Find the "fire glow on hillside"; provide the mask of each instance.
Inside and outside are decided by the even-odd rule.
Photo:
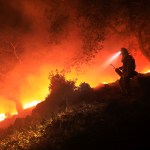
[[[2,121],[6,118],[5,114],[0,114],[0,121]]]
[[[38,101],[33,101],[29,103],[23,105],[24,110],[25,109],[30,108],[36,106],[39,102],[40,104],[41,100],[36,100]]]
[[[150,73],[150,70],[148,70],[143,73]]]
[[[139,39],[135,37],[135,33],[140,33],[140,29],[142,29],[141,33],[146,39],[147,27],[148,23],[141,23],[141,20],[135,20],[144,16],[145,10],[142,16],[138,13],[142,12],[137,10],[143,7],[136,8],[138,2],[135,3],[135,7],[126,7],[126,5],[112,1],[108,2],[104,1],[89,1],[89,2],[82,0],[74,1],[42,0],[33,0],[23,1],[13,0],[13,2],[9,0],[5,0],[5,2],[0,1],[0,8],[1,12],[0,17],[0,30],[1,28],[0,37],[0,96],[0,120],[2,120],[8,116],[4,114],[11,114],[20,110],[35,106],[40,102],[44,100],[49,93],[48,87],[50,83],[48,78],[50,70],[65,70],[67,79],[77,79],[76,84],[77,86],[84,82],[89,83],[91,87],[95,87],[101,83],[107,84],[108,83],[113,82],[119,78],[110,65],[111,62],[116,67],[122,66],[121,61],[119,56],[121,47],[127,47],[136,60],[136,72],[145,73],[149,72],[150,68],[149,62],[141,49],[141,44]],[[131,8],[130,12],[140,15],[134,18],[135,23],[131,21],[132,20],[131,15],[127,16],[119,16],[122,15],[127,15],[130,13],[124,13]],[[132,26],[136,24],[137,31],[131,31],[130,28],[123,28]],[[144,28],[138,27],[138,24],[145,24]],[[97,47],[103,47],[98,52]],[[106,9],[108,3],[111,8]],[[120,23],[114,23],[114,19]],[[134,6],[134,1],[130,4]],[[140,40],[144,42],[148,40]],[[145,16],[143,21],[146,21]]]
[[[7,114],[1,113],[0,116],[0,122],[6,119],[7,118],[11,117],[18,114],[16,111],[15,113]]]
[[[95,57],[96,63],[91,66],[93,67],[88,69],[87,73],[75,76],[77,75],[74,73],[70,73],[66,75],[67,79],[75,79],[77,76],[77,86],[82,82],[86,82],[90,84],[93,87],[97,86],[100,83],[107,84],[113,82],[118,79],[118,76],[109,64],[114,62],[116,67],[120,65],[119,63],[120,60],[118,51],[117,53],[114,53],[107,56],[106,54],[102,56],[105,56],[102,63],[99,56],[96,59]],[[49,93],[48,88],[49,82],[48,77],[49,71],[49,67],[46,68],[41,70],[40,72],[40,76],[36,76],[36,74],[31,76],[31,75],[26,77],[27,80],[26,81],[21,88],[21,92],[22,91],[20,96],[22,100],[21,102],[23,106],[23,109],[25,109],[36,106],[39,103],[44,100],[48,93]],[[145,73],[149,72],[149,70],[148,65],[146,67],[140,66],[137,65],[138,71]],[[16,111],[16,110],[15,106],[14,109],[13,109],[9,112],[1,113],[0,118],[0,120],[3,120],[8,117],[4,114],[7,113],[11,113]],[[142,58],[143,63],[148,64],[144,62],[148,62],[145,58],[140,55],[139,55],[135,57],[138,58]],[[137,64],[139,64],[141,63],[140,59],[136,59]],[[91,76],[94,78],[89,78],[89,76]],[[100,72],[97,71],[99,71],[99,67],[100,68]],[[102,67],[103,70],[101,70]],[[102,75],[102,76],[99,75],[103,74]],[[37,99],[39,100],[34,100]],[[3,108],[4,110],[4,105]]]

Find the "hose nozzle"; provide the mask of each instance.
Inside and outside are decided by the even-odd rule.
[[[116,68],[114,65],[110,64],[115,70]]]

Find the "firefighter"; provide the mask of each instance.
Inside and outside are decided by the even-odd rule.
[[[123,73],[120,76],[119,84],[121,88],[123,95],[129,95],[131,94],[130,83],[130,79],[137,75],[137,72],[135,70],[136,66],[135,61],[132,55],[131,56],[126,48],[121,48],[121,50],[122,60],[121,60],[123,65],[120,67],[116,69],[116,71],[119,70],[121,70],[119,71]]]

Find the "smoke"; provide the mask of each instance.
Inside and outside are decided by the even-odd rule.
[[[0,68],[0,112],[4,111],[4,113],[16,111],[15,105],[21,107],[20,104],[24,105],[29,102],[36,100],[44,100],[49,91],[48,90],[49,81],[48,78],[49,72],[56,69],[63,70],[68,73],[67,75],[68,79],[78,77],[78,84],[81,82],[88,82],[93,86],[104,81],[111,82],[118,78],[111,67],[106,67],[104,71],[101,69],[103,64],[109,57],[120,49],[120,47],[124,47],[129,46],[127,35],[119,36],[114,36],[114,32],[109,32],[110,19],[112,15],[117,8],[113,3],[113,0],[111,3],[101,0],[102,1],[92,0],[76,0],[78,1],[62,0],[0,0]],[[122,11],[117,10],[118,14]],[[8,108],[7,102],[10,104]],[[107,39],[104,43],[105,37]],[[79,75],[77,77],[77,71]],[[13,107],[9,107],[13,105]]]
[[[73,20],[70,15],[70,8],[61,1],[54,0],[50,1],[46,0],[36,0],[38,1],[30,0],[23,1],[17,0],[12,1],[6,0],[1,0],[0,3],[0,46],[0,64],[1,68],[0,73],[0,91],[1,99],[0,101],[1,105],[0,110],[6,113],[10,111],[16,112],[15,108],[13,106],[13,110],[5,104],[15,102],[14,106],[20,107],[18,110],[22,110],[21,109],[20,101],[24,105],[25,103],[30,102],[34,100],[43,100],[48,93],[48,87],[49,83],[48,76],[50,71],[54,69],[63,69],[70,70],[70,65],[67,69],[68,64],[69,64],[67,60],[71,61],[80,46],[80,41],[78,33],[76,31],[78,30],[76,25],[73,25]]]

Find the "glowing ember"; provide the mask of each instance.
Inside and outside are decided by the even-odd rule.
[[[11,116],[19,114],[16,112],[14,113],[9,114],[11,115]]]
[[[33,101],[30,103],[24,104],[23,108],[25,109],[36,106],[36,105],[42,101],[38,100],[37,101]]]
[[[107,82],[103,82],[103,84],[109,84]]]
[[[6,118],[5,114],[0,114],[0,121],[2,121]]]

